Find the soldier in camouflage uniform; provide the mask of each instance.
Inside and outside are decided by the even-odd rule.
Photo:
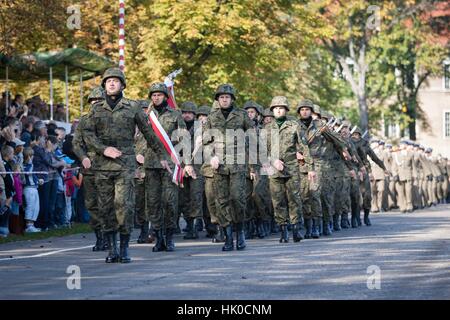
[[[351,124],[347,121],[344,121],[345,125],[341,129],[340,133],[347,145],[347,150],[349,151],[351,158],[347,163],[349,171],[350,177],[350,194],[351,216],[351,224],[352,228],[356,228],[359,226],[361,206],[361,202],[360,183],[363,179],[363,173],[361,170],[364,166],[362,161],[359,156],[356,148],[350,136],[350,128]],[[340,219],[347,219],[346,215]],[[347,224],[347,221],[343,223]]]
[[[244,133],[250,130],[254,131],[252,122],[245,111],[236,107],[235,103],[236,95],[235,90],[230,84],[223,84],[218,87],[215,94],[215,100],[218,102],[219,108],[213,108],[210,113],[207,121],[203,128],[203,141],[204,151],[206,156],[204,160],[206,164],[210,164],[213,171],[213,176],[217,200],[219,206],[218,215],[220,215],[219,221],[225,229],[226,240],[222,250],[227,251],[233,250],[233,224],[237,234],[236,249],[241,250],[246,247],[244,229],[245,211],[246,207],[245,196],[245,177],[247,166],[245,163],[245,138],[243,145],[239,138],[236,140],[229,135]],[[229,149],[234,150],[233,154],[226,154],[231,151]],[[256,175],[252,170],[251,174]]]
[[[276,234],[280,232],[278,224],[276,224],[274,217],[274,210],[270,192],[269,183],[267,183],[263,191],[268,210],[268,214],[270,218],[269,221],[264,223],[267,236],[271,234],[271,233]],[[265,108],[262,114],[263,119],[262,122],[262,128],[266,130],[266,127],[270,125],[274,118],[272,111],[270,111],[270,108]],[[264,168],[260,168],[262,169],[261,175],[268,175]]]
[[[95,168],[95,182],[98,192],[98,204],[100,219],[102,223],[102,228],[108,241],[109,253],[106,259],[107,263],[119,262],[126,263],[131,261],[128,252],[128,245],[133,224],[133,215],[135,203],[134,191],[134,177],[136,165],[136,158],[134,150],[134,139],[136,124],[143,133],[148,143],[148,149],[159,155],[163,152],[162,145],[149,125],[145,114],[136,102],[123,97],[122,91],[126,86],[125,76],[119,68],[110,68],[103,73],[102,86],[106,92],[105,100],[97,103],[92,107],[87,119],[87,124],[84,130],[88,147],[96,151],[93,163]],[[117,252],[116,239],[117,230],[120,232],[120,253]]]
[[[177,225],[178,209],[178,186],[172,182],[171,168],[162,164],[167,164],[170,159],[169,154],[155,154],[153,149],[148,148],[145,157],[144,168],[145,166],[146,192],[146,210],[152,224],[156,238],[156,242],[152,252],[167,251],[173,251],[175,247],[173,236]],[[155,83],[150,86],[149,95],[151,102],[148,111],[149,113],[153,111],[167,135],[171,140],[174,147],[181,141],[183,136],[189,136],[185,122],[180,112],[169,107],[167,101],[169,95],[167,87],[164,83]],[[185,163],[184,169],[187,176],[195,177],[195,173],[193,168],[190,164],[190,155],[182,157]],[[190,149],[190,142],[186,148]],[[189,150],[185,150],[190,154]]]
[[[335,153],[334,162],[333,161],[334,166],[336,183],[335,202],[335,214],[333,218],[333,227],[335,231],[339,231],[340,228],[346,229],[349,228],[348,212],[349,212],[351,207],[350,196],[350,179],[349,172],[352,168],[351,162],[344,159],[337,153]],[[335,125],[335,132],[339,134],[344,127],[348,128],[348,122],[337,121]]]
[[[371,209],[372,195],[370,181],[371,167],[369,162],[368,157],[370,157],[374,163],[378,165],[384,171],[387,176],[389,173],[384,165],[383,161],[379,159],[370,146],[367,140],[362,138],[361,130],[358,128],[352,133],[352,139],[357,149],[359,155],[364,165],[363,176],[363,180],[361,186],[361,192],[363,199],[364,220],[365,226],[370,226],[371,222],[369,217]]]
[[[149,224],[149,218],[147,215],[145,207],[145,184],[145,179],[144,158],[147,148],[147,143],[142,133],[136,129],[135,142],[136,163],[137,167],[135,175],[135,215],[137,224],[140,226],[140,233],[137,242],[139,244],[152,243],[154,239],[150,233]],[[150,101],[148,100],[139,100],[138,103],[146,114]]]
[[[312,172],[312,168],[309,150],[305,137],[300,134],[300,127],[297,121],[287,119],[286,114],[289,110],[289,105],[286,97],[282,96],[277,96],[272,99],[270,108],[274,115],[275,119],[267,127],[267,142],[269,158],[269,163],[264,164],[269,173],[270,190],[274,207],[274,213],[276,222],[281,226],[281,234],[280,243],[285,243],[289,242],[288,225],[293,224],[293,238],[294,242],[298,242],[303,239],[300,230],[303,224],[302,201],[300,194],[300,184],[299,161],[305,162],[309,172]]]
[[[179,190],[179,207],[187,223],[187,232],[183,239],[198,239],[198,231],[194,224],[195,219],[203,219],[203,204],[204,182],[204,177],[200,174],[201,164],[194,164],[195,176],[185,176],[183,181],[184,187]],[[194,131],[195,129],[194,123],[197,110],[197,106],[193,102],[187,101],[182,103],[181,108],[182,116],[191,137],[191,144],[190,149],[194,153],[195,143]]]
[[[267,230],[267,223],[271,222],[270,209],[270,202],[266,200],[271,196],[268,192],[269,186],[269,181],[266,174],[259,174],[258,179],[254,180],[250,179],[250,165],[246,175],[247,187],[247,211],[251,214],[246,218],[248,223],[247,225],[250,237],[253,237],[252,231],[261,239],[268,235]],[[262,113],[262,107],[253,101],[249,101],[244,104],[244,108],[247,112],[250,118],[254,123],[257,137],[259,137],[262,124],[259,118]],[[259,173],[261,169],[259,161],[255,168]]]
[[[314,108],[312,101],[305,99],[298,104],[297,111],[302,135],[306,137],[308,144],[310,153],[314,164],[314,168],[317,172],[317,177],[306,179],[301,179],[302,187],[302,198],[305,204],[304,209],[306,232],[305,238],[311,237],[316,238],[320,237],[320,230],[322,211],[326,215],[324,220],[326,228],[324,230],[324,234],[332,234],[329,225],[331,217],[332,219],[330,205],[331,199],[327,199],[327,202],[322,205],[321,200],[321,190],[320,185],[330,179],[331,166],[330,161],[334,154],[334,148],[347,159],[349,157],[345,145],[341,139],[336,135],[332,131],[323,121],[319,119],[313,120],[312,115]],[[323,211],[323,205],[327,205],[327,209]],[[305,174],[304,168],[301,168],[301,172]]]
[[[194,165],[198,165],[198,172],[196,168],[197,176],[201,175],[203,179],[204,184],[203,189],[203,219],[205,222],[207,234],[207,237],[212,239],[213,242],[224,242],[224,234],[222,229],[217,222],[215,211],[215,196],[212,192],[212,203],[208,203],[207,190],[206,192],[207,178],[203,174],[202,167],[201,165],[203,161],[202,156],[202,152],[201,148],[202,144],[201,135],[195,135],[195,139],[199,142],[195,142],[198,146],[199,150],[194,152],[199,153],[198,158],[199,156],[200,161],[194,161]],[[206,123],[211,107],[204,105],[199,107],[196,111],[196,117],[200,128]],[[193,158],[197,160],[197,154],[193,154]],[[208,192],[212,189],[209,187]],[[212,171],[210,175],[212,178]],[[213,211],[212,215],[210,211]],[[214,215],[214,218],[211,216]],[[210,187],[210,183],[208,186]]]
[[[340,154],[345,151],[345,142],[330,128],[328,126],[326,131],[323,135],[324,139],[320,150],[316,159],[320,159],[319,166],[316,165],[316,169],[319,175],[321,190],[321,199],[323,218],[323,225],[322,229],[325,236],[332,234],[331,228],[338,230],[340,228],[334,228],[333,225],[338,225],[335,215],[335,209],[334,200],[336,191],[336,187],[334,167],[334,161],[341,156]],[[326,126],[328,121],[333,117],[325,111],[322,111],[318,105],[314,105],[314,113],[320,120],[322,126]]]
[[[74,152],[81,162],[86,165],[81,168],[80,172],[83,177],[83,188],[85,204],[90,216],[89,222],[95,233],[96,238],[96,242],[92,249],[94,251],[103,251],[107,249],[107,242],[104,238],[101,228],[101,222],[98,209],[97,189],[95,183],[95,174],[91,167],[91,162],[95,155],[95,151],[86,144],[83,134],[87,116],[85,115],[80,118],[79,123],[75,131],[72,143]],[[88,97],[88,102],[91,106],[105,99],[104,89],[101,87],[95,87]]]
[[[383,207],[383,203],[387,202],[382,200],[386,197],[386,176],[385,172],[379,166],[375,166],[371,163],[374,163],[373,160],[370,161],[372,170],[370,178],[372,185],[371,184],[372,196],[372,203],[371,207],[373,212],[386,211],[386,207]],[[371,141],[371,147],[377,156],[385,165],[386,169],[387,158],[386,153],[384,149],[384,142],[376,139]]]

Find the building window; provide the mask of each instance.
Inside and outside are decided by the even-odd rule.
[[[444,138],[450,138],[450,111],[444,111]]]
[[[449,90],[450,90],[450,63],[446,63],[445,65],[444,63],[444,89]]]

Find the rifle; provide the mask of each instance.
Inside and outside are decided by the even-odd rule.
[[[339,128],[338,126],[338,130],[337,128],[336,133],[339,133],[341,129],[342,129],[344,125],[342,123]]]
[[[367,130],[362,134],[361,138],[363,138],[368,134],[368,130]]]
[[[353,129],[350,131],[350,135],[354,133],[357,128],[357,125],[355,125]]]
[[[330,125],[333,120],[333,118],[331,118],[326,124],[325,126],[321,127],[321,128],[316,130],[313,134],[308,140],[308,144],[310,144],[316,136],[317,136],[326,130],[328,129],[326,128]]]

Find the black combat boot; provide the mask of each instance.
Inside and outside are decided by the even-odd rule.
[[[358,222],[358,227],[362,226],[361,216],[360,209],[356,214],[357,224]]]
[[[148,221],[146,221],[141,225],[140,230],[141,228],[140,234],[137,240],[137,243],[140,244],[149,243],[149,225]]]
[[[332,231],[331,230],[329,221],[323,221],[322,226],[322,231],[323,229],[322,233],[324,236],[328,236],[332,234]]]
[[[222,246],[222,251],[231,251],[234,249],[233,242],[233,229],[231,224],[230,224],[224,228],[225,234],[225,243],[223,247]]]
[[[109,252],[108,255],[105,260],[106,263],[115,263],[119,261],[119,254],[117,248],[117,233],[114,231],[110,232],[105,233],[107,240]]]
[[[369,218],[370,209],[364,209],[364,222],[366,226],[371,226],[371,222]]]
[[[259,219],[257,223],[257,235],[259,239],[263,239],[266,235],[265,229],[264,226],[264,221],[263,221]]]
[[[186,221],[188,226],[187,227],[188,232],[185,234],[183,238],[186,239],[198,239],[198,234],[197,230],[194,226],[194,218],[188,218]]]
[[[295,223],[293,227],[293,241],[295,242],[299,242],[304,239],[300,232],[301,223]]]
[[[103,234],[100,229],[95,229],[96,242],[94,246],[92,247],[92,251],[103,251],[104,245],[105,240],[104,242]]]
[[[157,230],[154,230],[156,239],[156,241],[155,245],[152,249],[153,252],[157,252],[164,251],[166,250],[166,246],[163,234],[163,230],[161,229]]]
[[[238,223],[235,225],[236,229],[236,248],[237,250],[241,250],[245,249],[246,245],[245,238],[244,226],[243,222],[239,223]]]
[[[130,259],[128,251],[130,236],[130,234],[125,234],[127,235],[121,234],[120,235],[120,255],[119,262],[122,263],[130,263],[131,261],[131,257]]]
[[[173,237],[175,231],[176,230],[172,228],[168,228],[167,230],[166,228],[166,251],[170,252],[175,250],[175,246],[174,242]]]
[[[340,231],[341,229],[339,222],[339,216],[336,212],[333,217],[333,230],[336,231]]]
[[[269,221],[264,221],[264,224],[265,236],[270,236],[271,234],[271,222]]]
[[[197,232],[199,232],[203,231],[204,225],[203,220],[202,218],[198,218],[196,219],[195,220],[195,228]]]
[[[216,232],[212,240],[213,243],[218,243],[225,242],[225,235],[224,228],[219,225],[216,225]]]
[[[274,234],[278,234],[280,232],[280,228],[278,224],[276,223],[274,219],[272,219],[271,226],[271,233]]]
[[[321,223],[321,219],[319,218],[313,218],[312,225],[312,231],[311,235],[313,239],[317,239],[320,238],[320,234],[319,230]]]
[[[254,231],[254,225],[252,220],[250,220],[245,222],[244,223],[244,228],[245,238],[248,239],[253,239]]]
[[[354,212],[352,212],[351,219],[351,226],[352,228],[356,228],[358,227],[358,223],[357,216]]]
[[[307,239],[311,239],[312,237],[312,223],[313,225],[312,219],[306,219],[305,217],[305,224],[306,232],[304,238]]]
[[[348,218],[348,213],[343,213],[341,216],[341,227],[342,229],[346,229],[350,227],[350,224]]]
[[[174,230],[174,234],[181,234],[180,223],[179,225],[180,219],[179,215],[176,222],[176,226]]]
[[[289,241],[289,232],[286,224],[284,224],[280,226],[281,228],[280,240],[278,241],[281,243],[288,243]]]
[[[207,238],[213,238],[216,232],[216,226],[209,220],[206,224],[205,228],[207,232],[206,235]]]

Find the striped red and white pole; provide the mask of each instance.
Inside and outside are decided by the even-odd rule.
[[[119,0],[119,67],[123,72],[125,68],[125,30],[124,26],[125,20],[124,21],[125,13],[125,0]]]

